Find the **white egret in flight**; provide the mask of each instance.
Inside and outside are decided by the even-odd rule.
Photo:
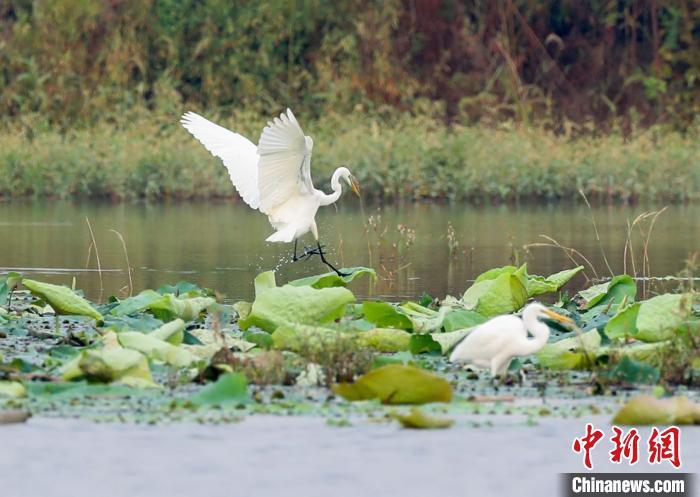
[[[546,344],[550,334],[549,327],[538,319],[549,318],[567,324],[573,324],[572,320],[549,309],[538,303],[531,303],[524,308],[521,318],[515,315],[504,315],[495,317],[476,327],[459,343],[450,355],[450,362],[461,362],[484,368],[490,368],[492,376],[503,375],[513,357],[529,355],[538,351]],[[528,332],[534,337],[528,339]]]
[[[319,238],[315,217],[318,207],[332,204],[338,200],[342,192],[340,180],[344,179],[359,197],[359,183],[345,166],[337,168],[332,176],[331,185],[333,193],[327,194],[315,188],[312,181],[310,170],[313,140],[304,134],[291,110],[287,110],[268,124],[263,130],[257,146],[245,137],[220,126],[193,112],[186,112],[181,119],[182,125],[211,153],[222,160],[228,171],[231,181],[244,201],[251,207],[267,215],[272,226],[277,231],[265,240],[271,242],[294,242],[294,261],[317,253],[323,262],[339,275],[344,275],[326,260]],[[317,245],[316,249],[308,249],[297,257],[297,240],[311,230]]]

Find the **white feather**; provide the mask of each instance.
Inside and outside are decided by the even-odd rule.
[[[182,125],[214,155],[222,159],[233,184],[246,203],[266,214],[276,232],[266,239],[271,242],[290,242],[310,232],[318,241],[318,233],[314,218],[320,205],[331,205],[338,200],[342,191],[340,180],[351,183],[352,175],[346,167],[337,168],[331,179],[332,194],[327,194],[314,188],[310,173],[310,166],[313,143],[310,137],[306,137],[290,109],[264,127],[257,148],[252,142],[241,135],[226,129],[192,112],[185,113],[181,119]]]
[[[257,209],[260,204],[260,199],[258,185],[258,163],[260,159],[255,144],[241,135],[233,132],[214,123],[193,112],[186,112],[181,119],[181,123],[195,138],[201,142],[210,153],[222,160],[227,169],[232,183],[245,202],[251,207]]]
[[[258,153],[260,157],[258,183],[260,198],[260,211],[269,215],[277,207],[295,195],[314,195],[314,190],[310,175],[310,160],[312,151],[302,130],[291,111],[287,108],[287,114],[283,113],[264,128],[258,144]]]

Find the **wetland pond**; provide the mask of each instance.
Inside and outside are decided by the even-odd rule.
[[[111,295],[122,297],[129,291],[123,245],[112,229],[123,235],[131,267],[134,292],[185,279],[221,292],[228,301],[253,298],[253,278],[264,270],[277,269],[279,282],[325,271],[317,256],[311,261],[291,262],[292,245],[265,243],[272,230],[264,216],[240,203],[201,203],[125,204],[15,201],[0,202],[0,273],[15,270],[44,281],[70,285],[74,275],[77,286],[90,298],[101,302]],[[332,261],[346,267],[359,266],[374,267],[380,277],[374,282],[363,278],[351,287],[359,299],[374,298],[395,301],[418,298],[424,293],[437,297],[461,294],[475,276],[492,267],[527,262],[531,274],[549,274],[574,265],[563,250],[550,247],[523,248],[532,243],[548,243],[541,235],[552,237],[562,245],[575,248],[589,260],[601,278],[609,275],[603,253],[615,275],[624,272],[623,257],[628,227],[639,214],[660,208],[656,206],[599,206],[591,210],[580,204],[477,206],[465,204],[448,205],[422,204],[360,208],[348,197],[338,209],[320,208],[318,219],[320,235]],[[671,206],[657,218],[648,247],[650,274],[657,276],[675,275],[682,270],[689,255],[700,248],[700,206]],[[642,274],[643,235],[635,227],[633,235],[637,274]],[[102,268],[101,281],[86,219],[90,220]],[[580,273],[568,288],[575,290],[586,282]],[[590,218],[595,217],[600,243]],[[310,234],[302,242],[313,243]],[[587,277],[596,276],[587,267]],[[627,272],[632,273],[629,256]]]
[[[5,450],[0,452],[0,471],[10,475],[3,487],[12,495],[42,495],[64,487],[68,495],[123,494],[190,495],[205,487],[211,495],[227,495],[232,481],[243,494],[278,495],[296,487],[311,495],[358,495],[391,488],[402,495],[453,495],[464,486],[463,473],[454,471],[454,460],[470,470],[470,489],[483,494],[554,495],[558,473],[581,471],[581,457],[570,450],[572,439],[589,419],[609,432],[611,424],[700,424],[698,338],[700,306],[688,280],[667,280],[649,285],[621,274],[663,276],[680,274],[700,245],[700,206],[671,206],[655,218],[638,216],[659,207],[493,206],[414,204],[364,209],[349,203],[319,212],[319,229],[331,260],[344,267],[366,266],[377,269],[375,281],[360,267],[345,279],[326,274],[319,260],[291,263],[291,246],[263,242],[272,231],[264,216],[241,205],[226,203],[113,204],[14,201],[0,203],[0,272],[21,271],[0,278],[0,422]],[[455,345],[488,318],[517,311],[539,296],[569,318],[567,327],[550,326],[549,342],[535,353],[512,360],[510,373],[496,381],[488,372],[465,369],[446,360]],[[91,470],[78,486],[32,476],[52,472],[67,452],[70,465],[89,460]],[[699,429],[684,426],[684,465],[697,468]],[[616,470],[599,450],[595,469]],[[428,434],[409,434],[400,427],[434,429]],[[528,447],[528,457],[503,447]],[[104,492],[105,473],[117,482]],[[90,303],[68,288],[73,281]],[[173,476],[173,466],[192,469]],[[647,471],[666,471],[642,462]],[[607,282],[588,281],[619,274]],[[552,241],[578,251],[567,253]],[[544,469],[532,472],[533,459]]]

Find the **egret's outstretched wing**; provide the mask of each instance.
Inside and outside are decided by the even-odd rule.
[[[256,145],[246,138],[212,122],[193,112],[186,112],[181,119],[181,124],[212,154],[222,160],[228,171],[231,181],[242,198],[251,207],[257,209],[260,204],[260,197],[258,187],[258,166],[259,158]]]
[[[313,187],[310,174],[310,166],[311,150],[307,146],[305,137],[303,132],[291,111],[288,108],[286,113],[282,113],[265,127],[261,135],[258,146],[258,154],[260,155],[258,184],[260,196],[260,210],[264,213],[268,213],[275,207],[292,197],[301,193],[313,193]]]

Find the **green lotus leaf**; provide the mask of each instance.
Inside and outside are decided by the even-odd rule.
[[[615,415],[612,423],[624,425],[685,425],[700,424],[700,406],[684,396],[660,399],[650,396],[638,396],[628,401]]]
[[[594,362],[601,343],[601,336],[596,329],[552,343],[548,343],[536,354],[540,364],[546,367],[554,369],[588,369]]]
[[[186,325],[184,321],[178,318],[150,332],[149,336],[159,339],[174,345],[181,345],[184,339],[184,332]]]
[[[558,272],[546,277],[534,275],[527,275],[527,290],[529,297],[532,297],[547,293],[556,292],[577,274],[584,269],[583,265],[578,267]]]
[[[216,302],[212,297],[194,297],[181,299],[171,294],[166,294],[159,299],[149,304],[148,309],[152,312],[154,316],[166,322],[179,318],[185,321],[190,321],[196,318],[205,310]]]
[[[99,322],[103,320],[103,316],[85,299],[77,294],[68,287],[41,282],[24,278],[21,283],[34,294],[42,299],[53,308],[57,315],[76,315],[92,317]]]
[[[287,325],[279,326],[272,334],[272,338],[273,348],[280,350],[289,350],[294,352],[298,352],[306,347],[322,347],[326,342],[334,340],[342,333],[347,333],[336,328],[291,323]]]
[[[454,419],[432,416],[427,414],[417,408],[412,408],[409,414],[395,413],[390,414],[390,416],[398,421],[404,428],[415,429],[443,429],[451,427],[454,423]]]
[[[162,298],[162,295],[155,291],[149,289],[143,291],[136,295],[123,300],[109,311],[109,314],[116,316],[125,316],[136,313],[148,308],[152,303]]]
[[[107,347],[109,348],[86,350],[82,351],[76,359],[66,364],[62,369],[62,378],[67,381],[82,378],[92,381],[106,383],[115,382],[121,382],[139,387],[150,386],[156,386],[152,378],[147,358],[138,351],[117,347]]]
[[[340,276],[334,272],[330,272],[290,281],[288,284],[294,286],[310,286],[317,289],[333,287],[342,287],[346,286],[360,276],[365,275],[369,275],[372,279],[376,279],[376,273],[374,269],[363,267],[354,267],[352,268],[344,268],[340,270],[346,276]]]
[[[633,278],[627,275],[617,275],[607,282],[592,286],[579,292],[578,295],[584,302],[583,309],[590,309],[597,306],[604,306],[610,304],[613,306],[618,306],[625,300],[629,302],[633,301],[637,290],[636,284]]]
[[[178,367],[190,367],[197,359],[187,350],[157,338],[150,334],[145,334],[138,332],[122,332],[117,335],[119,342],[124,348],[138,351],[145,355],[150,359],[160,361]]]
[[[528,298],[528,294],[526,286],[526,266],[517,269],[511,266],[507,266],[489,271],[479,276],[471,287],[467,289],[462,298],[463,303],[467,309],[473,310],[486,317],[491,317],[516,311],[523,307]]]
[[[410,333],[400,329],[386,328],[377,328],[359,333],[357,337],[357,343],[361,346],[371,348],[381,352],[398,352],[408,350],[410,341],[412,337]]]
[[[691,297],[687,295],[673,294],[663,294],[642,302],[639,311],[636,322],[637,331],[632,335],[638,339],[647,342],[654,342],[666,340],[672,338],[680,327],[690,315],[690,307]]]
[[[476,326],[484,322],[489,319],[479,313],[474,311],[463,309],[453,309],[445,315],[442,324],[445,332],[449,332],[466,329]]]
[[[233,403],[238,404],[243,404],[250,401],[247,387],[248,383],[244,374],[240,373],[227,373],[220,376],[217,381],[205,387],[190,399],[192,403],[199,406],[204,405],[224,405]]]
[[[393,328],[413,331],[413,322],[402,312],[395,306],[386,302],[378,301],[365,301],[362,305],[364,319],[381,328]]]
[[[415,334],[410,337],[410,343],[409,350],[414,355],[425,353],[433,353],[442,354],[442,346],[435,340],[431,334]]]
[[[27,394],[27,390],[21,382],[13,381],[0,381],[0,398],[5,397],[14,398],[25,397]]]
[[[421,404],[433,402],[450,402],[452,398],[452,388],[449,382],[441,377],[419,368],[396,364],[392,364],[375,369],[358,378],[354,383],[340,383],[333,386],[333,391],[347,400],[352,401],[378,399],[385,404]]]
[[[280,326],[289,323],[296,323],[310,325],[320,325],[331,322],[343,316],[346,305],[354,301],[356,297],[346,288],[339,287],[316,289],[309,286],[296,286],[286,285],[281,287],[268,287],[261,291],[256,291],[256,298],[252,306],[250,314],[244,319],[239,319],[239,326],[244,330],[252,326],[256,326],[271,333]]]

